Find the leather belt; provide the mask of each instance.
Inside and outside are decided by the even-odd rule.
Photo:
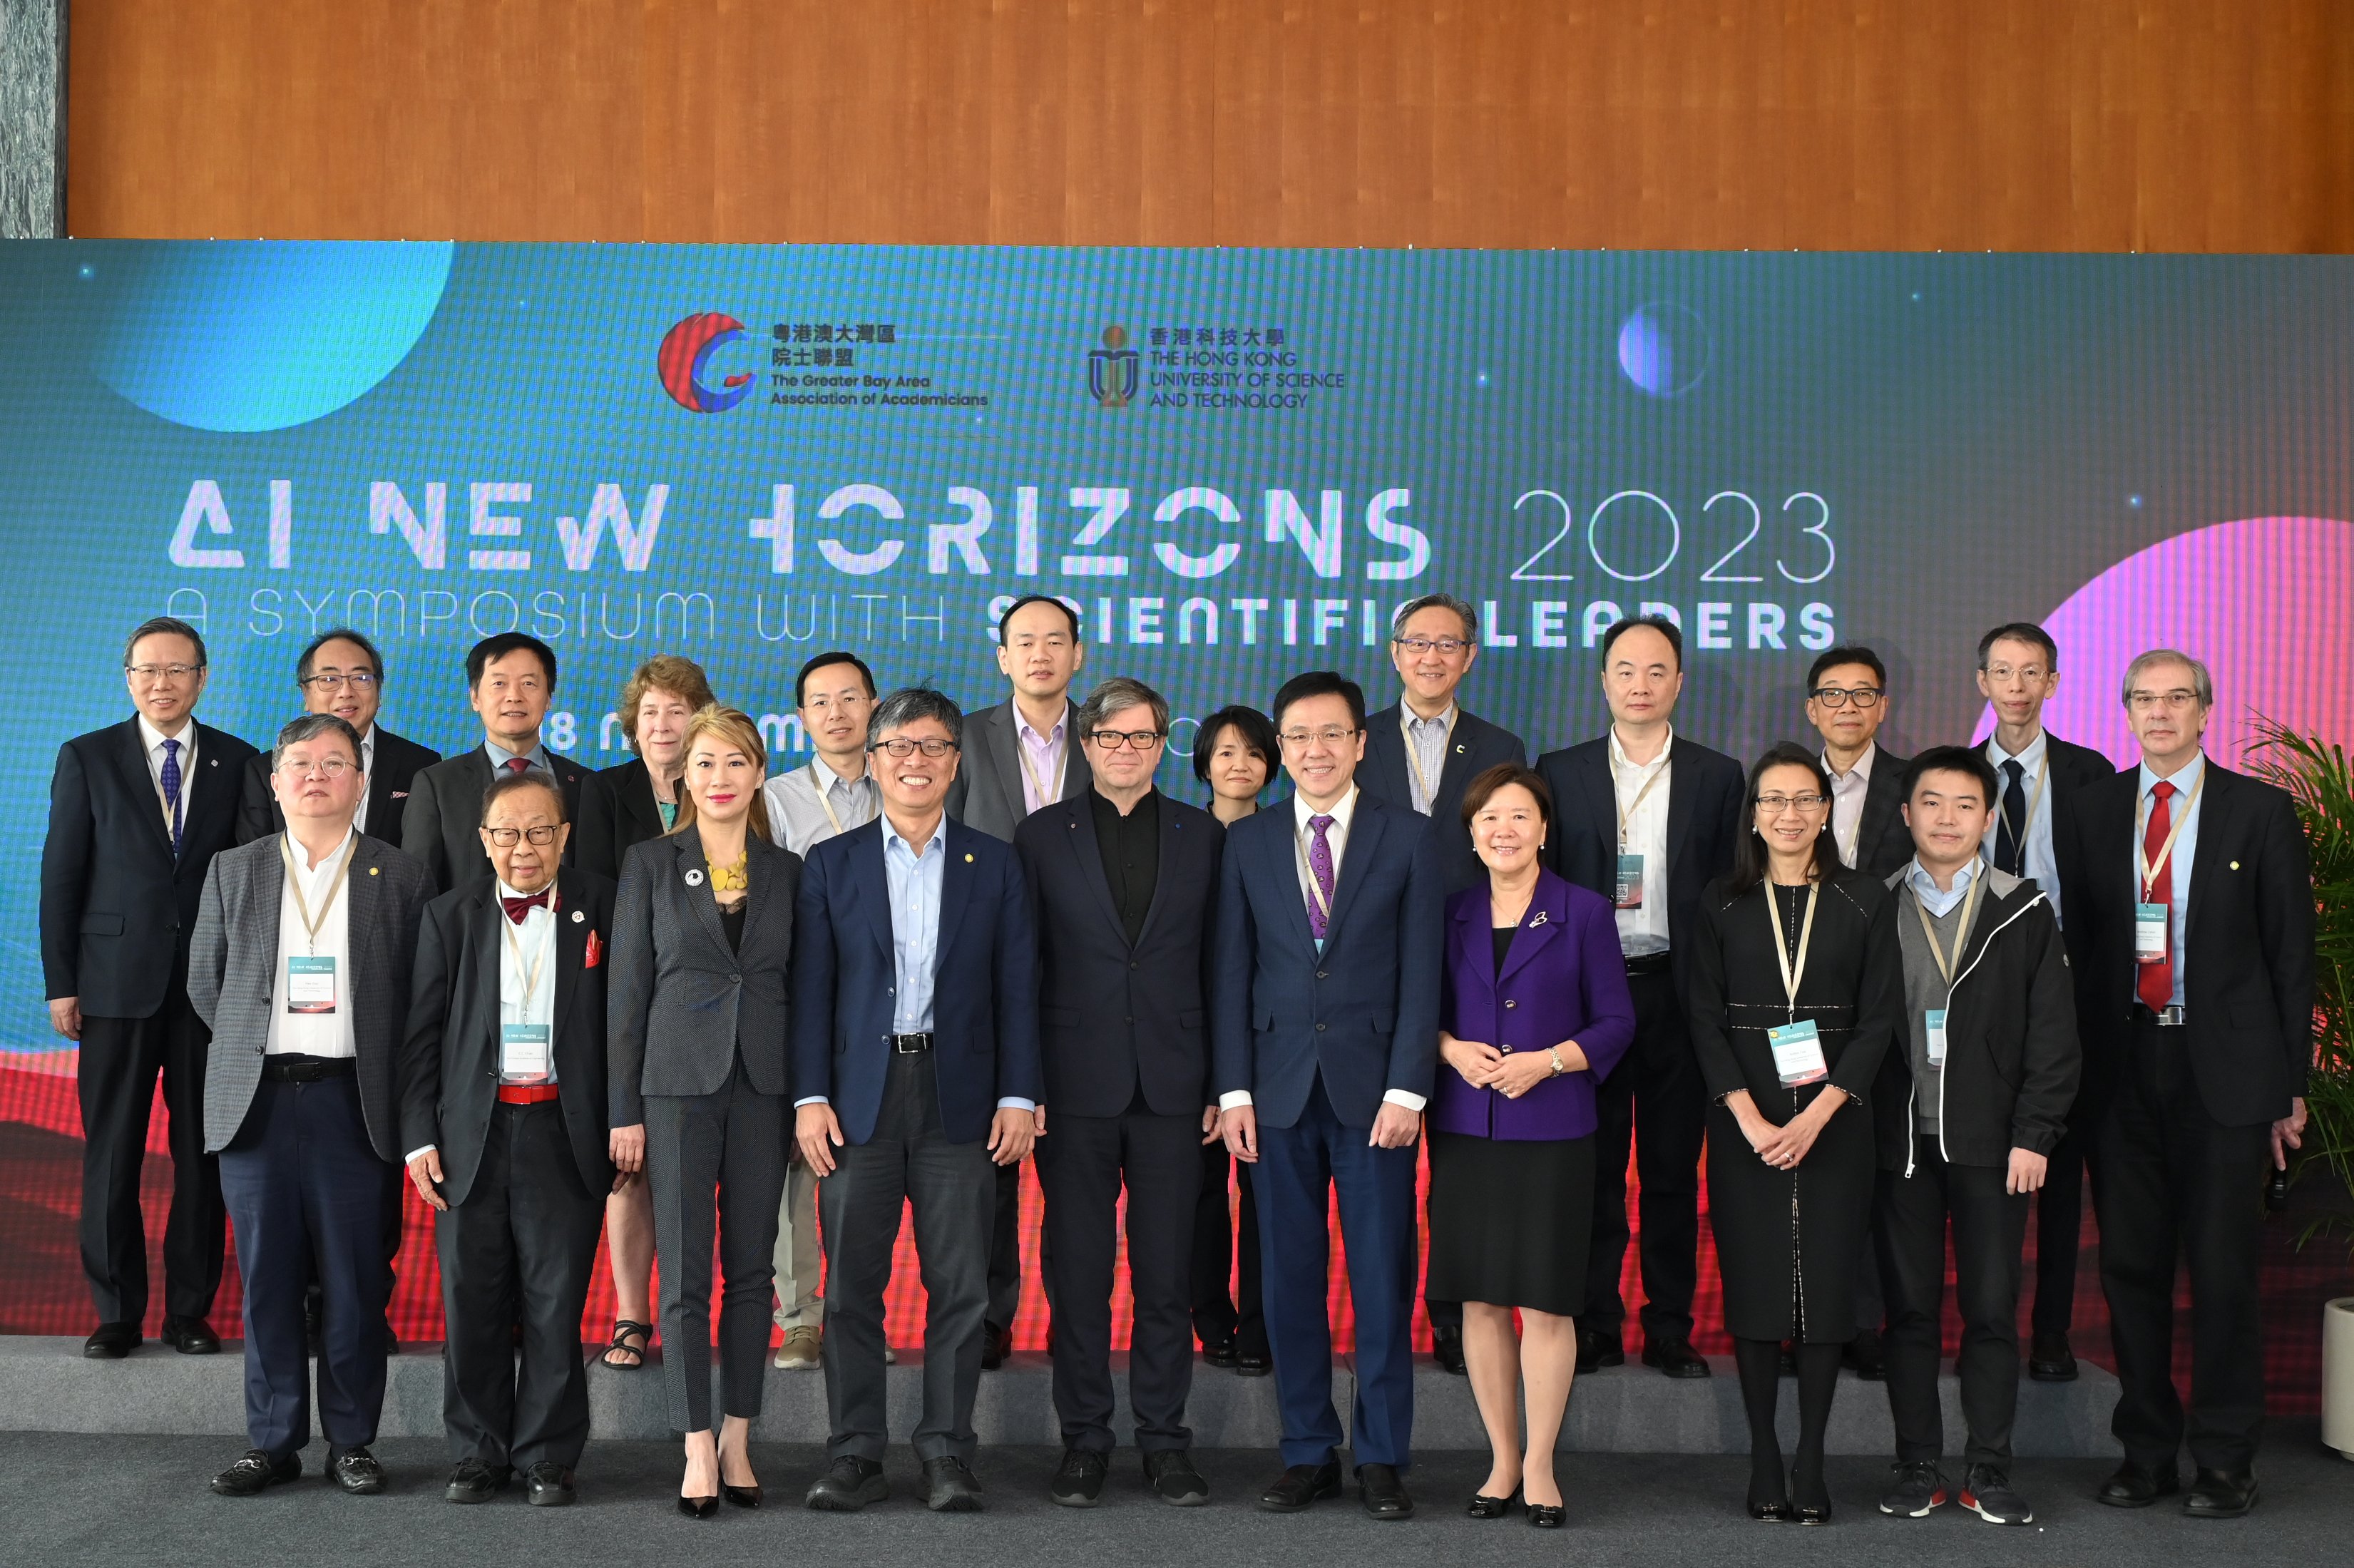
[[[502,1085],[497,1091],[497,1099],[501,1104],[516,1105],[530,1105],[552,1102],[559,1098],[559,1088],[552,1084],[534,1085]]]
[[[264,1081],[306,1083],[356,1076],[356,1059],[345,1057],[323,1057],[295,1054],[265,1054],[260,1075]]]
[[[2170,1005],[2161,1010],[2154,1010],[2142,1003],[2136,1003],[2133,1012],[2137,1021],[2163,1027],[2180,1027],[2186,1023],[2185,1008],[2179,1005]]]
[[[935,1035],[930,1032],[893,1034],[887,1037],[896,1054],[917,1054],[930,1051],[933,1047]]]
[[[1670,972],[1672,965],[1671,956],[1667,950],[1628,957],[1625,960],[1626,972],[1629,975],[1644,975]]]

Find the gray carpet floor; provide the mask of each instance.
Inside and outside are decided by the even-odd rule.
[[[401,1439],[378,1446],[395,1487],[378,1499],[346,1499],[313,1475],[253,1500],[216,1499],[205,1481],[238,1452],[223,1439],[0,1434],[0,1563],[69,1568],[95,1564],[189,1568],[213,1564],[634,1564],[643,1568],[697,1568],[705,1563],[954,1566],[1335,1563],[1430,1568],[1517,1562],[1718,1565],[2049,1564],[2052,1568],[2262,1563],[2275,1568],[2348,1562],[2354,1535],[2354,1466],[2320,1447],[2314,1420],[2277,1422],[2259,1467],[2264,1496],[2249,1520],[2194,1524],[2166,1507],[2120,1513],[2089,1500],[2107,1465],[2093,1460],[2022,1461],[2015,1478],[2040,1511],[2036,1526],[1998,1530],[1950,1507],[1925,1520],[1889,1520],[1874,1509],[1882,1466],[1835,1458],[1830,1476],[1840,1515],[1828,1529],[1755,1525],[1740,1511],[1746,1461],[1739,1457],[1572,1456],[1563,1461],[1571,1526],[1561,1532],[1534,1532],[1519,1518],[1483,1523],[1460,1517],[1461,1501],[1486,1474],[1479,1456],[1429,1456],[1410,1478],[1423,1511],[1408,1524],[1375,1525],[1349,1499],[1293,1518],[1259,1515],[1246,1501],[1273,1470],[1269,1454],[1225,1450],[1198,1456],[1215,1493],[1210,1508],[1171,1510],[1144,1495],[1134,1453],[1122,1452],[1103,1507],[1085,1512],[1052,1507],[1044,1490],[1058,1456],[1039,1448],[984,1449],[976,1467],[991,1501],[981,1516],[932,1516],[909,1499],[917,1470],[903,1448],[889,1462],[896,1498],[858,1516],[821,1516],[790,1505],[818,1468],[812,1448],[755,1446],[770,1506],[698,1523],[674,1513],[678,1451],[671,1444],[598,1443],[583,1466],[581,1502],[567,1510],[531,1510],[513,1492],[485,1506],[461,1509],[440,1500],[443,1451],[434,1440]]]

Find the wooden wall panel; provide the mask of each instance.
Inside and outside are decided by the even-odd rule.
[[[2354,3],[2326,0],[75,0],[72,10],[68,224],[76,235],[983,243],[2325,251],[2354,250]]]

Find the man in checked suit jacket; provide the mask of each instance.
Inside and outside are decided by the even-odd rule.
[[[323,1290],[323,1333],[317,1365],[321,1421],[330,1443],[328,1474],[347,1493],[382,1491],[383,1470],[372,1455],[386,1380],[385,1312],[393,1279],[382,1248],[385,1206],[398,1203],[400,1168],[395,1065],[408,1015],[418,921],[429,891],[423,869],[398,850],[352,831],[353,817],[366,787],[355,731],[334,715],[306,715],[281,730],[272,760],[288,833],[222,853],[208,874],[190,953],[189,998],[213,1032],[204,1101],[206,1147],[217,1154],[243,1280],[249,1452],[212,1481],[218,1494],[247,1497],[298,1476],[310,1432],[311,1377],[302,1306],[313,1272]]]
[[[593,771],[545,747],[541,730],[558,678],[555,653],[546,643],[523,632],[508,632],[484,639],[469,651],[466,665],[470,704],[482,719],[484,742],[417,772],[399,827],[400,846],[426,868],[436,894],[472,881],[488,870],[479,835],[481,801],[495,772],[518,772],[535,767],[554,776],[563,792],[567,822],[579,821],[583,789]]]
[[[202,637],[186,622],[160,618],[139,626],[125,645],[125,681],[138,712],[132,719],[66,742],[58,756],[41,873],[40,947],[52,1027],[80,1045],[78,1086],[85,1143],[80,1229],[81,1256],[100,1324],[84,1344],[86,1356],[120,1359],[140,1344],[148,1301],[147,1241],[140,1205],[141,1171],[156,1080],[161,1075],[175,1174],[164,1242],[164,1340],[185,1354],[217,1352],[220,1342],[207,1320],[221,1276],[226,1233],[217,1168],[200,1134],[207,1038],[186,993],[187,945],[211,859],[233,842],[238,780],[253,747],[192,717],[206,685],[207,662]]]

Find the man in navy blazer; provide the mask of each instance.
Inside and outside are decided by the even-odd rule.
[[[1266,1311],[1281,1407],[1283,1473],[1261,1493],[1261,1509],[1294,1512],[1341,1491],[1326,1300],[1329,1189],[1337,1188],[1356,1320],[1357,1400],[1351,1432],[1362,1503],[1376,1520],[1405,1520],[1414,1510],[1401,1476],[1409,1460],[1412,1416],[1411,1319],[1417,1269],[1415,1145],[1436,1070],[1444,886],[1429,824],[1413,812],[1374,800],[1353,783],[1366,749],[1363,690],[1335,672],[1297,675],[1278,693],[1272,712],[1295,793],[1289,801],[1232,824],[1222,867],[1213,1004],[1214,1078],[1229,1151],[1257,1167]]]
[[[908,688],[883,699],[869,719],[868,754],[885,809],[878,820],[811,847],[798,897],[790,1071],[798,1146],[817,1174],[828,1277],[828,1331],[823,1360],[830,1416],[829,1467],[804,1499],[814,1510],[852,1512],[888,1495],[880,1463],[887,1443],[883,1302],[904,1202],[912,1202],[928,1304],[922,1415],[912,1436],[934,1511],[973,1511],[981,1506],[971,1419],[981,1368],[997,1169],[1019,1162],[1043,1119],[1034,939],[1026,882],[1012,845],[945,817],[944,800],[958,769],[961,713],[940,693]]]

